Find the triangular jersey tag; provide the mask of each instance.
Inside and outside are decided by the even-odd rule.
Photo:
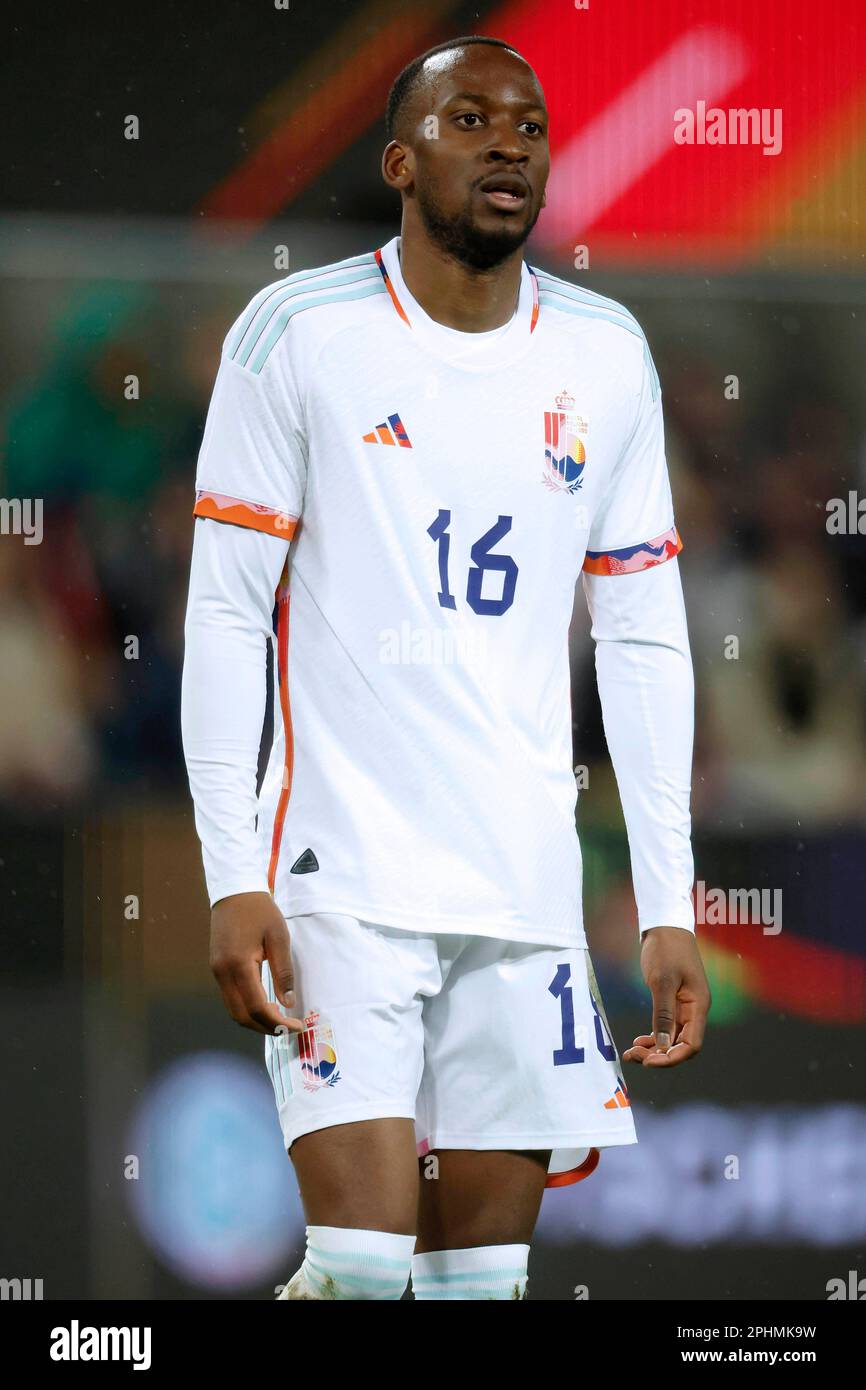
[[[319,865],[316,857],[312,849],[307,848],[298,858],[292,866],[290,872],[299,874],[312,872],[319,870]]]

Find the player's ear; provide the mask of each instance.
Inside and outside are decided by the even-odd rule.
[[[411,171],[407,166],[407,147],[397,140],[391,140],[383,151],[381,170],[384,181],[392,188],[399,190],[407,186],[411,181]]]

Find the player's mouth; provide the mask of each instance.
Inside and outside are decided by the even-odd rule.
[[[525,180],[517,175],[500,174],[490,176],[479,185],[479,191],[488,203],[500,210],[515,211],[522,209],[528,201],[529,188]]]

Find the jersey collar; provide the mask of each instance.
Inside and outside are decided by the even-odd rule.
[[[403,280],[399,257],[401,238],[398,234],[374,253],[394,310],[401,320],[429,346],[445,355],[453,353],[455,343],[464,339],[468,347],[474,347],[472,340],[477,340],[478,351],[471,359],[481,365],[487,365],[511,355],[516,348],[525,349],[529,336],[537,325],[539,313],[538,283],[535,273],[524,260],[521,266],[521,278],[517,309],[505,332],[495,332],[493,336],[458,333],[432,319],[414,298]]]

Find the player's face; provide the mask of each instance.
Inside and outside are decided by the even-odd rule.
[[[526,241],[541,212],[549,169],[548,118],[541,87],[528,64],[504,50],[481,45],[444,54],[414,108],[417,119],[412,147],[414,159],[413,189],[419,212],[428,234],[458,259],[479,269],[495,266]]]

